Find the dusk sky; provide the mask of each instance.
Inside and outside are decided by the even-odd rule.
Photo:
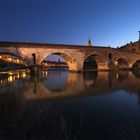
[[[140,29],[140,0],[0,0],[0,41],[10,41],[33,42],[61,44],[73,44],[86,45],[90,36],[93,45],[109,46],[115,47],[123,45],[129,42],[138,40],[138,32]]]

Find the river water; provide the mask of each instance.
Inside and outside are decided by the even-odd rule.
[[[36,140],[51,139],[69,139],[67,140],[75,139],[108,139],[140,139],[140,74],[126,71],[112,72],[95,72],[75,73],[63,71],[46,71],[39,77],[32,77],[24,72],[11,73],[8,75],[0,75],[0,139],[30,139]]]

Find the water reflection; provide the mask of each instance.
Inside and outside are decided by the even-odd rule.
[[[140,71],[138,70],[139,71],[135,70],[134,69],[133,74],[134,74],[136,78],[140,78]]]
[[[22,79],[22,80],[25,79],[29,79],[30,77],[30,75],[27,75],[26,72],[17,72],[13,74],[11,71],[10,73],[2,74],[0,74],[0,85],[7,85],[11,83],[11,84],[14,83],[14,82]]]
[[[44,80],[43,81],[44,87],[45,87],[49,90],[55,92],[55,91],[58,92],[66,89],[68,85],[68,73],[63,73],[60,71],[61,72],[49,71],[47,74],[47,81],[46,79]]]
[[[26,71],[1,75],[0,76],[0,117],[1,115],[0,124],[0,138],[3,139],[110,139],[110,134],[113,139],[133,139],[140,138],[140,108],[139,104],[140,100],[140,78],[134,73],[128,71],[104,72],[98,72],[72,73],[63,71],[59,72],[55,71],[43,72],[40,77],[30,77]]]
[[[94,87],[95,86],[98,75],[98,72],[96,71],[92,71],[94,72],[84,72],[83,74],[86,88],[87,87]]]
[[[20,81],[20,86],[23,82],[24,88],[25,96],[32,98],[32,95],[35,99],[35,95],[32,94],[36,93],[36,99],[39,97],[40,98],[50,98],[51,96],[55,98],[55,97],[68,96],[87,95],[86,91],[90,92],[90,91],[95,94],[100,94],[109,93],[113,91],[122,89],[133,93],[136,93],[140,90],[136,90],[139,88],[138,85],[140,82],[139,75],[138,77],[136,73],[132,74],[134,73],[128,71],[124,71],[112,72],[114,71],[108,72],[88,72],[80,73],[80,74],[61,71],[60,72],[56,71],[43,72],[42,76],[38,77],[32,77],[24,71],[23,72],[19,72],[12,74],[13,73],[8,74],[4,74],[0,76],[0,88],[2,88],[6,90],[8,85],[10,85],[11,91],[13,83],[15,88],[19,86],[19,82],[17,81]]]
[[[109,72],[108,73],[108,87],[112,87],[112,84],[116,81],[122,82],[123,81],[127,80],[127,78],[129,74],[129,72],[127,71],[111,71]]]
[[[128,75],[128,71],[119,71],[117,74],[117,78],[119,82],[120,80],[120,82],[126,80],[127,80]]]

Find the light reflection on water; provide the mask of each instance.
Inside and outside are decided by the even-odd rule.
[[[40,77],[32,77],[25,72],[19,72],[15,74],[4,75],[0,75],[0,139],[63,139],[133,139],[140,139],[140,78],[139,73],[134,73],[126,71],[112,72],[91,72],[77,73],[54,71],[48,71],[41,74]]]

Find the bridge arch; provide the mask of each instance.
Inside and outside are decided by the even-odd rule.
[[[83,70],[87,70],[86,67],[87,69],[86,65],[88,64],[88,60],[90,60],[91,68],[88,70],[94,70],[92,71],[101,70],[107,70],[108,68],[108,62],[107,64],[108,60],[108,56],[107,58],[104,54],[100,53],[93,53],[91,54],[90,54],[86,57],[84,58],[83,65]]]
[[[96,70],[94,71],[98,70],[98,66],[96,58],[97,56],[94,54],[92,54],[88,56],[84,59],[83,66],[83,70],[85,71],[89,71]]]
[[[133,63],[132,68],[134,70],[140,70],[140,60],[137,60]]]
[[[75,63],[74,60],[73,61],[72,56],[71,58],[69,54],[68,56],[68,54],[64,52],[65,53],[61,52],[56,52],[58,51],[54,52],[51,52],[47,54],[44,53],[42,59],[40,61],[40,65],[45,59],[46,58],[51,55],[56,55],[60,56],[64,59],[66,60],[68,67],[70,71],[77,71],[76,61]]]
[[[127,69],[129,68],[129,63],[127,59],[122,57],[118,58],[115,62],[115,65],[117,69],[122,69],[120,70]]]

